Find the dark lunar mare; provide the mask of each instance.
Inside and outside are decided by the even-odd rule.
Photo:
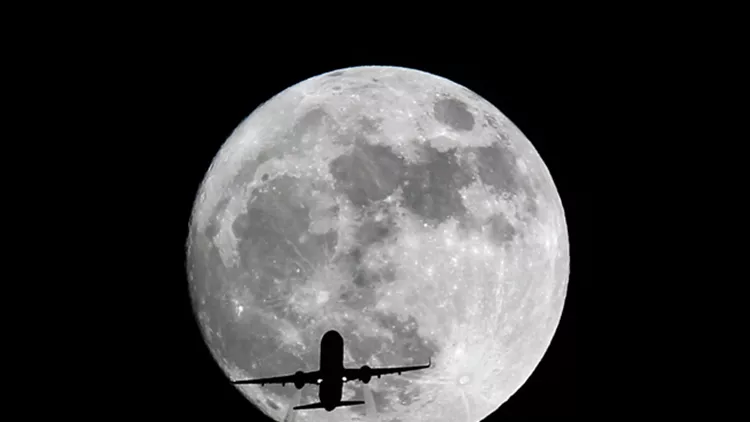
[[[388,208],[381,205],[383,199],[400,189],[403,207],[434,228],[451,217],[459,221],[460,232],[466,235],[473,231],[484,231],[495,244],[505,247],[520,234],[504,214],[498,213],[482,221],[476,221],[464,206],[459,191],[477,180],[488,187],[496,195],[505,194],[512,200],[520,193],[524,193],[528,199],[522,205],[532,218],[537,214],[536,196],[533,182],[519,172],[514,154],[507,137],[499,134],[497,141],[488,146],[456,148],[441,151],[427,144],[417,144],[418,162],[408,162],[388,146],[370,144],[361,138],[356,139],[353,152],[341,156],[331,162],[330,169],[335,181],[336,188],[350,199],[353,204],[358,207],[364,216],[356,236],[359,250],[354,250],[345,259],[352,262],[352,280],[357,287],[365,287],[382,282],[382,274],[368,274],[358,266],[359,259],[371,245],[397,235],[393,220],[388,218],[382,222],[375,221],[373,217],[379,206],[388,213]],[[450,116],[459,120],[461,106],[457,100],[445,99],[436,103],[436,108],[447,122]],[[362,299],[363,295],[351,295],[356,299]],[[523,219],[529,216],[515,215]]]
[[[378,201],[363,209],[363,216],[362,221],[355,236],[359,244],[366,245],[377,243],[381,243],[393,238],[397,235],[396,218],[394,204],[389,204],[382,201]]]
[[[247,211],[236,218],[232,225],[232,231],[238,240],[239,268],[231,269],[225,267],[215,245],[210,248],[204,269],[195,269],[196,279],[203,280],[210,289],[205,296],[206,304],[200,307],[209,315],[209,326],[223,338],[212,336],[210,347],[239,367],[258,376],[270,376],[293,369],[315,369],[306,355],[300,355],[282,344],[271,316],[275,316],[304,329],[305,322],[289,308],[285,306],[287,298],[310,275],[311,265],[323,263],[334,249],[337,239],[336,233],[312,234],[308,232],[310,217],[304,199],[295,195],[298,178],[281,175],[256,188],[248,201]],[[238,320],[228,294],[232,287],[249,289],[256,300],[253,306],[260,306],[267,317],[248,310],[242,313]],[[266,389],[291,400],[296,392],[293,388],[268,385]],[[317,399],[312,390],[303,392],[303,401]],[[308,234],[308,242],[299,241],[302,234]],[[262,371],[252,371],[252,364],[257,364]],[[314,334],[302,332],[303,337]],[[266,304],[263,298],[272,298]],[[279,279],[281,283],[274,282],[274,278]]]
[[[521,205],[523,209],[515,217],[527,222],[537,214],[536,191],[531,180],[519,172],[516,162],[517,157],[514,152],[510,149],[507,141],[500,140],[489,146],[477,147],[470,147],[466,149],[469,156],[473,157],[473,163],[477,169],[477,173],[482,184],[490,188],[491,192],[497,195],[504,195],[510,200],[515,200],[519,194],[526,194],[526,199]],[[472,221],[461,221],[462,228],[473,229],[482,227],[488,232],[491,240],[499,246],[506,246],[521,233],[512,226],[507,216],[501,212],[491,216],[488,220],[480,222]]]
[[[472,183],[473,177],[469,168],[460,165],[460,151],[455,147],[443,152],[428,145],[422,145],[420,152],[421,158],[420,162],[406,166],[401,183],[403,187],[403,196],[404,206],[429,224],[434,227],[452,217],[459,217],[466,214],[467,210],[463,204],[460,194],[460,190]]]
[[[402,158],[395,154],[386,146],[370,144],[358,137],[354,143],[353,152],[339,156],[329,164],[329,170],[336,182],[336,188],[344,193],[355,206],[362,207],[385,198],[393,192],[399,184],[401,175],[404,170],[404,163]]]
[[[337,239],[336,233],[316,234],[309,233],[308,229],[311,221],[310,210],[306,205],[306,201],[295,194],[298,178],[282,175],[255,189],[249,199],[247,212],[237,217],[232,228],[239,241],[238,249],[244,266],[247,270],[263,267],[278,275],[291,276],[290,271],[298,267],[309,273],[312,269],[307,262],[322,263],[335,246]],[[310,237],[305,243],[299,239],[304,233]]]
[[[418,146],[420,161],[415,163],[408,163],[390,148],[382,145],[375,145],[362,141],[356,141],[353,152],[338,157],[330,163],[330,172],[336,181],[336,188],[345,194],[355,206],[366,207],[389,196],[399,187],[402,189],[403,205],[432,225],[436,225],[444,221],[449,217],[462,215],[466,213],[458,191],[472,182],[472,175],[469,169],[460,165],[459,150],[454,148],[444,152],[425,144]]]
[[[506,248],[510,246],[510,242],[519,234],[518,230],[509,222],[507,217],[501,213],[491,215],[488,219],[481,220],[468,216],[459,219],[458,224],[458,232],[462,235],[468,237],[471,233],[478,232],[486,233],[490,241],[494,244],[501,247]]]
[[[472,130],[476,122],[473,116],[469,111],[466,104],[454,98],[444,98],[436,101],[433,107],[433,115],[436,120],[448,126],[457,131],[463,132]]]

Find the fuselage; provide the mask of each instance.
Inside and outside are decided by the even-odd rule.
[[[320,364],[319,369],[322,374],[321,380],[319,383],[319,397],[320,403],[324,404],[326,410],[332,411],[341,400],[342,396],[344,369],[343,363],[344,353],[344,341],[342,337],[338,332],[332,330],[325,333],[321,340],[320,355]]]

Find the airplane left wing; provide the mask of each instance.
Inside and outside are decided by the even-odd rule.
[[[273,377],[243,380],[232,380],[232,383],[237,385],[254,384],[259,384],[262,386],[266,384],[282,384],[282,386],[288,383],[294,384],[299,390],[306,384],[316,384],[319,377],[319,371],[307,372],[298,371],[297,373],[293,374]]]

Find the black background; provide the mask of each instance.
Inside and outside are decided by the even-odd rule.
[[[238,124],[258,106],[282,90],[309,77],[340,68],[359,65],[392,65],[410,67],[443,76],[468,88],[488,100],[513,121],[530,140],[550,170],[565,208],[571,247],[571,273],[566,302],[559,327],[542,361],[522,388],[487,420],[531,420],[543,417],[561,418],[580,415],[582,368],[576,315],[589,279],[590,215],[587,175],[591,153],[582,133],[588,114],[597,105],[588,103],[581,85],[587,74],[570,56],[547,54],[518,57],[512,62],[495,60],[475,61],[445,61],[418,59],[413,56],[360,55],[280,59],[236,51],[231,53],[202,50],[200,55],[190,48],[157,50],[126,79],[128,87],[146,79],[147,83],[133,91],[143,96],[137,115],[147,123],[141,133],[133,133],[132,141],[143,155],[142,168],[131,169],[143,178],[144,192],[131,192],[147,201],[143,214],[159,213],[163,216],[156,228],[151,217],[144,217],[142,230],[156,233],[149,255],[138,258],[147,285],[142,294],[150,299],[129,314],[139,341],[121,344],[129,358],[121,368],[132,368],[137,381],[127,387],[128,398],[110,397],[122,409],[124,399],[137,409],[149,409],[148,417],[243,418],[263,420],[260,413],[231,385],[206,348],[192,312],[185,270],[185,245],[193,202],[203,177],[217,151]]]

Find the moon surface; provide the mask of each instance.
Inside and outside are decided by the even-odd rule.
[[[214,158],[195,200],[187,246],[187,269],[195,312],[214,357],[230,378],[263,377],[317,369],[320,337],[329,329],[337,329],[345,337],[345,366],[417,365],[432,359],[434,368],[370,381],[379,421],[479,421],[492,413],[521,387],[542,359],[560,322],[569,277],[569,248],[564,209],[548,169],[528,139],[496,107],[468,89],[439,76],[408,68],[370,66],[341,69],[299,82],[260,106],[238,126]],[[292,385],[238,386],[251,402],[273,419],[281,421],[297,391]],[[296,412],[297,421],[365,421],[364,405],[333,410]],[[343,399],[362,399],[360,383],[346,383]],[[306,386],[301,393],[301,403],[317,402],[317,386]]]

